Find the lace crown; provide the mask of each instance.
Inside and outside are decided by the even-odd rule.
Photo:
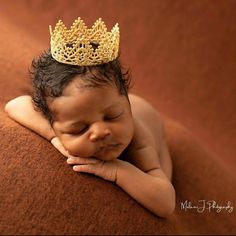
[[[82,66],[98,65],[101,64],[106,63],[115,59],[118,57],[119,45],[119,39],[120,37],[118,23],[112,28],[111,32],[108,32],[105,24],[100,17],[89,30],[83,21],[80,17],[75,20],[72,26],[68,29],[61,20],[58,21],[53,31],[51,24],[49,27],[51,38],[51,53],[53,58],[59,62],[67,64]]]

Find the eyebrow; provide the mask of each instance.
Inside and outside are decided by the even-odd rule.
[[[116,102],[118,103],[113,104],[110,106],[104,109],[103,112],[113,108],[113,107],[117,107],[117,106],[121,105],[120,102]]]

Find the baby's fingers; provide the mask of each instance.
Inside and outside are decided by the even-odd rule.
[[[70,157],[67,159],[67,163],[70,164],[74,165],[77,164],[95,164],[100,162],[101,161],[95,158],[91,158],[93,157],[89,158],[75,157]]]
[[[83,172],[93,174],[98,176],[104,178],[103,174],[105,173],[103,172],[102,171],[102,163],[103,163],[101,160],[101,165],[90,165],[92,164],[77,165],[73,166],[73,170],[77,172]]]
[[[56,149],[65,156],[67,157],[69,155],[68,151],[64,148],[61,142],[58,137],[54,137],[51,141],[51,142]]]

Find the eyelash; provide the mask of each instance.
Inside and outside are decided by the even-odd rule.
[[[123,113],[122,111],[119,115],[113,116],[108,116],[104,117],[104,120],[114,120],[119,118]]]
[[[70,134],[75,136],[76,135],[81,135],[86,132],[89,127],[89,126],[86,125],[85,127],[77,132],[71,132]]]

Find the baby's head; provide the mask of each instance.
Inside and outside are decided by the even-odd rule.
[[[104,64],[92,66],[82,66],[70,65],[57,62],[49,51],[42,54],[40,58],[32,62],[31,75],[34,90],[33,99],[36,108],[41,111],[51,124],[56,134],[70,154],[82,157],[89,157],[93,156],[103,160],[111,160],[117,158],[128,145],[131,141],[133,136],[133,120],[128,95],[128,91],[130,80],[128,71],[123,72],[118,58],[114,60]]]

